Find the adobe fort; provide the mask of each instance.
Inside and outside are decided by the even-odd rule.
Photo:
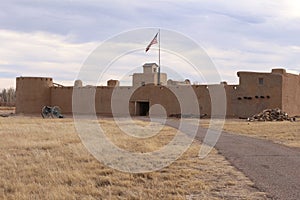
[[[164,107],[167,116],[181,114],[180,105],[176,97],[170,88],[175,88],[178,90],[185,90],[185,88],[192,88],[196,95],[198,101],[200,113],[210,115],[211,113],[211,100],[209,90],[210,87],[220,86],[224,88],[226,93],[226,102],[227,108],[226,113],[226,117],[248,117],[260,112],[265,109],[270,108],[279,108],[286,112],[291,116],[300,115],[300,75],[291,74],[286,72],[285,69],[274,69],[269,73],[247,72],[238,72],[239,81],[239,85],[230,85],[225,82],[215,85],[191,85],[188,79],[182,82],[178,81],[167,80],[167,74],[163,73],[160,74],[160,85],[157,81],[158,72],[156,70],[158,66],[154,63],[147,63],[143,65],[143,73],[137,73],[133,74],[133,82],[132,86],[119,86],[119,81],[115,80],[109,80],[106,86],[83,86],[81,81],[76,81],[73,87],[68,87],[53,83],[53,78],[37,77],[16,77],[16,113],[22,113],[27,114],[40,113],[43,106],[47,105],[52,106],[59,106],[64,114],[72,114],[72,96],[74,87],[78,88],[84,93],[92,88],[96,90],[95,97],[95,110],[98,115],[112,116],[111,102],[114,89],[131,94],[128,105],[123,105],[132,116],[147,116],[152,105],[159,104]],[[193,114],[192,112],[184,114]]]

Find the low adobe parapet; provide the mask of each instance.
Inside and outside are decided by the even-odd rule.
[[[50,77],[38,77],[24,76],[19,76],[21,77],[16,77],[16,79],[24,79],[22,80],[26,79],[29,80],[27,79],[32,79],[47,80],[52,80],[52,78]]]
[[[50,82],[48,81],[52,82],[53,80],[52,78],[48,77],[24,77],[20,76],[22,77],[17,77],[16,80],[18,81],[22,80],[20,81],[43,81]]]
[[[283,74],[281,75],[287,74],[286,69],[280,68],[275,68],[273,69],[272,69],[271,73],[269,72],[257,72],[245,71],[241,71],[237,72],[237,76],[239,77],[244,74],[249,74],[258,75],[262,74],[261,75],[265,74],[263,75],[278,74]]]
[[[286,74],[286,70],[281,68],[276,68],[278,69],[272,69],[272,73],[275,74],[273,73],[282,74]]]

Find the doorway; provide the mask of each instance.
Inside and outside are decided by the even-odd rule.
[[[149,114],[149,102],[137,102],[137,113],[135,113],[139,116],[148,116]]]

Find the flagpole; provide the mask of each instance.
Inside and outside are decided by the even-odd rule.
[[[160,66],[161,68],[160,59],[160,30],[159,28],[158,34],[159,38],[157,39],[159,39],[158,44],[159,42],[158,46],[159,44],[159,53],[158,57],[159,61],[158,72],[158,83],[156,84],[160,85]]]

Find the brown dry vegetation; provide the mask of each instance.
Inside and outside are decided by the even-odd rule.
[[[8,114],[15,113],[15,107],[6,107],[0,106],[0,114]]]
[[[231,119],[227,119],[224,125],[223,130],[232,133],[245,135],[253,137],[271,140],[277,143],[293,147],[300,147],[300,123],[299,119],[295,122],[284,121],[264,122],[248,122],[245,120]],[[200,122],[201,126],[207,128],[209,127],[210,121],[206,119]],[[214,124],[222,123],[217,120],[214,120]]]
[[[194,142],[189,150],[170,166],[155,172],[135,174],[121,172],[107,167],[92,157],[82,144],[76,133],[72,119],[46,119],[23,117],[0,118],[0,199],[7,199],[266,199],[265,194],[257,191],[250,180],[230,165],[223,157],[213,150],[208,157],[202,160],[198,159],[199,142]],[[147,141],[148,146],[141,147],[124,136],[111,120],[100,120],[101,124],[108,130],[107,135],[120,146],[138,151],[150,150],[154,147],[159,147],[172,137],[176,130],[166,127],[162,130],[158,139],[152,138]],[[118,134],[118,140],[113,139]],[[147,122],[136,122],[140,124]],[[141,144],[146,144],[143,140]]]

